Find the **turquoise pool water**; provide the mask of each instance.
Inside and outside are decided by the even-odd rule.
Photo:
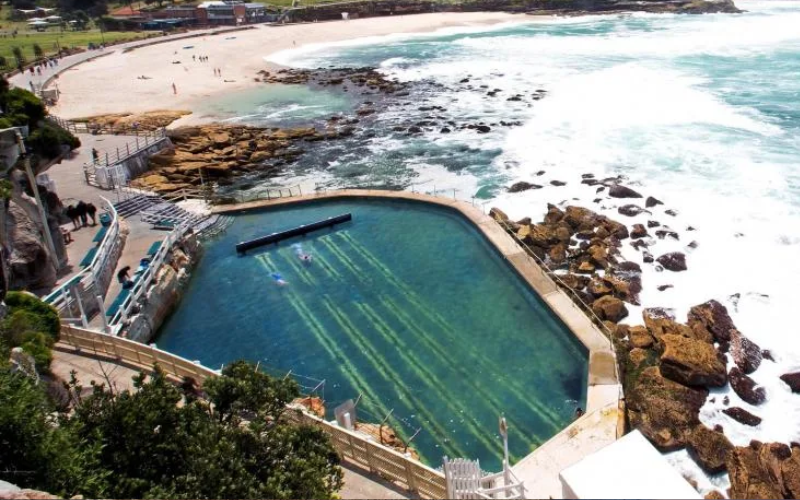
[[[456,212],[419,203],[369,200],[345,200],[313,203],[239,215],[226,234],[208,245],[181,305],[161,330],[158,346],[214,368],[239,358],[257,361],[271,373],[294,372],[304,387],[325,379],[324,395],[330,418],[334,407],[346,399],[364,395],[357,409],[362,420],[378,421],[393,409],[392,424],[405,439],[422,427],[412,444],[429,464],[439,466],[443,455],[478,458],[486,470],[500,470],[502,447],[497,428],[498,416],[504,412],[509,423],[511,455],[517,460],[571,422],[576,406],[584,407],[587,375],[587,351],[472,226]],[[237,242],[351,211],[351,222],[237,256],[234,247]],[[313,258],[309,264],[299,259],[296,243]],[[280,287],[271,275],[278,272],[287,284]]]

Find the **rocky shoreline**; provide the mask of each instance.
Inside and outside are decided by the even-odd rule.
[[[800,443],[763,443],[753,440],[749,446],[737,447],[729,441],[722,426],[711,429],[700,421],[700,410],[709,398],[709,389],[728,387],[747,404],[757,406],[767,400],[767,392],[749,376],[764,363],[774,362],[771,352],[762,349],[736,328],[725,306],[714,300],[692,307],[685,322],[679,322],[669,309],[649,307],[642,310],[643,325],[631,326],[621,323],[629,316],[628,305],[640,305],[639,296],[643,286],[641,265],[623,258],[620,249],[626,242],[644,254],[643,263],[673,272],[687,270],[684,253],[672,252],[655,258],[647,252],[650,236],[643,224],[636,224],[630,229],[623,223],[581,207],[569,205],[563,209],[551,204],[543,220],[536,224],[529,218],[513,221],[495,207],[489,213],[514,236],[550,273],[555,280],[604,330],[615,346],[626,399],[626,420],[630,429],[638,429],[662,452],[686,449],[694,461],[709,475],[728,472],[731,483],[729,498],[797,498],[800,494]],[[606,191],[613,198],[643,198],[639,193],[621,183],[619,178],[596,180],[590,173],[583,176],[584,183]],[[752,426],[761,424],[762,418],[741,407],[729,405],[729,398],[725,397],[723,412],[734,420],[733,425]],[[794,393],[800,393],[800,373],[787,373],[780,377]],[[508,188],[512,193],[537,188],[532,183],[518,183]],[[646,210],[628,203],[617,210],[621,215]],[[667,228],[654,231],[658,238],[678,238],[677,233]],[[648,208],[662,203],[651,196],[645,203]],[[706,498],[723,498],[719,492],[713,490]]]

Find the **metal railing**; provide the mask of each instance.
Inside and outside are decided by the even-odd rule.
[[[75,286],[79,285],[86,289],[102,279],[106,273],[112,273],[116,266],[116,262],[112,263],[113,268],[109,266],[109,258],[120,244],[119,237],[120,232],[119,217],[112,203],[102,196],[101,198],[106,207],[106,212],[110,215],[111,219],[108,229],[97,247],[97,251],[89,264],[74,276],[45,297],[43,301],[57,309],[63,320],[70,322],[82,322],[83,318],[77,318],[69,317],[72,313],[71,305],[73,300],[69,291]]]
[[[120,305],[118,309],[107,323],[111,331],[116,334],[122,329],[123,324],[130,315],[133,308],[138,303],[140,298],[146,293],[157,276],[157,274],[174,244],[183,237],[192,224],[184,224],[177,227],[168,234],[144,271],[134,284],[129,294]]]
[[[447,492],[444,474],[406,455],[375,442],[372,437],[357,431],[350,431],[325,420],[302,411],[295,414],[294,419],[300,423],[317,426],[328,435],[334,448],[341,457],[392,481],[424,498],[446,498]],[[148,371],[157,363],[173,381],[182,381],[184,377],[192,377],[201,385],[206,379],[218,376],[218,372],[192,361],[159,349],[155,344],[146,345],[128,339],[64,325],[57,346],[63,349],[67,345],[97,357],[108,358]]]
[[[108,150],[98,151],[98,156],[88,165],[96,168],[101,167],[108,167],[119,163],[135,155],[141,151],[162,141],[167,138],[166,129],[163,128],[151,131],[144,131],[130,130],[124,133],[118,133],[118,135],[129,135],[134,136],[132,140],[125,143],[124,147],[117,147],[113,150]],[[94,131],[101,129],[90,129]]]
[[[290,187],[267,187],[252,194],[241,192],[234,195],[235,203],[244,203],[290,197],[303,195],[302,187],[298,184]]]

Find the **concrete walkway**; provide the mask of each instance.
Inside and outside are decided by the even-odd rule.
[[[81,147],[74,151],[71,157],[50,167],[46,172],[55,185],[56,192],[65,206],[76,203],[80,200],[93,203],[100,210],[103,205],[101,196],[113,203],[117,201],[115,192],[100,189],[86,183],[83,169],[83,165],[92,161],[91,149],[95,148],[99,151],[114,150],[118,147],[124,148],[125,144],[135,141],[134,136],[77,134],[81,142]],[[118,269],[125,265],[135,268],[139,261],[153,242],[166,236],[165,232],[152,230],[149,225],[141,223],[136,215],[125,221],[129,230],[128,239],[118,264]],[[69,264],[60,275],[56,287],[68,280],[83,269],[78,264],[96,243],[92,241],[100,226],[88,226],[75,230],[71,222],[61,226],[71,232],[73,242],[67,245]],[[111,302],[119,291],[119,285],[114,279],[106,297],[106,306]]]
[[[51,366],[51,372],[64,380],[70,380],[72,370],[76,372],[76,378],[85,391],[90,390],[92,380],[97,383],[112,384],[115,391],[133,390],[132,377],[138,375],[138,371],[111,361],[96,359],[73,350],[69,345],[59,344],[59,349],[53,351],[54,356]],[[343,463],[344,485],[339,494],[342,499],[400,499],[411,498],[408,493],[393,484],[352,465]]]

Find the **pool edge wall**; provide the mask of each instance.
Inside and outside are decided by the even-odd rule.
[[[532,481],[538,484],[543,468],[561,467],[565,468],[620,436],[624,427],[624,418],[622,389],[617,376],[615,354],[609,340],[554,282],[546,273],[497,222],[469,203],[425,194],[398,191],[350,189],[219,206],[212,210],[218,214],[234,214],[248,211],[320,200],[349,199],[386,199],[419,202],[440,206],[456,212],[470,222],[513,268],[588,351],[588,377],[585,415],[571,424],[512,467],[526,484]],[[538,485],[552,491],[554,485]]]

